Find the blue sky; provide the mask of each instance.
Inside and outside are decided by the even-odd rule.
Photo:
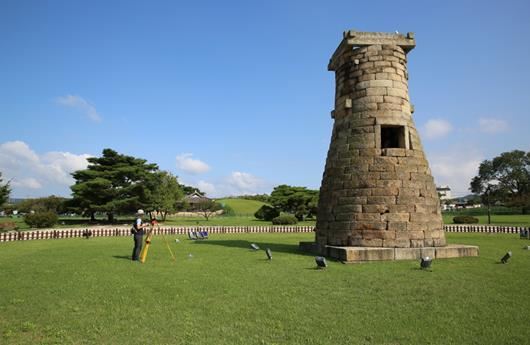
[[[403,1],[201,1],[197,3],[172,1],[1,1],[0,9],[0,172],[11,181],[13,198],[69,194],[70,172],[86,167],[86,157],[100,155],[104,147],[146,159],[177,175],[181,182],[199,187],[213,197],[251,193],[268,193],[279,183],[319,189],[331,134],[334,97],[334,74],[327,71],[327,62],[340,41],[344,30],[415,32],[417,47],[408,55],[410,97],[415,107],[414,118],[437,185],[449,184],[455,195],[464,195],[480,161],[514,149],[530,150],[529,129],[530,2],[526,1]]]

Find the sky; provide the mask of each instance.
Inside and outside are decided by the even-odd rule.
[[[71,172],[87,167],[87,157],[100,156],[105,147],[143,159],[177,175],[181,183],[198,187],[212,197],[272,192],[274,185],[285,184],[319,189],[334,122],[329,115],[334,106],[334,73],[326,70],[328,62],[346,30],[415,33],[416,48],[408,54],[409,92],[415,111],[413,118],[437,185],[449,185],[455,197],[469,194],[469,184],[481,161],[515,149],[530,151],[530,69],[528,65],[530,54],[530,1],[296,1],[280,0],[258,1],[50,1],[0,0],[0,170],[4,182],[10,180],[13,197],[70,196]]]

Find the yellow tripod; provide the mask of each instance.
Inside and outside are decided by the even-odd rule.
[[[150,225],[150,229],[148,233],[145,241],[145,245],[141,251],[140,260],[141,263],[145,263],[147,255],[151,242],[152,237],[153,235],[154,225],[152,222]],[[173,260],[173,261],[177,261],[174,255],[164,234],[162,232],[162,236]],[[160,227],[157,223],[157,228],[159,233],[161,233],[160,231]]]

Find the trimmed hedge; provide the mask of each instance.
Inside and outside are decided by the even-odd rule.
[[[298,221],[296,217],[292,215],[286,214],[282,215],[281,215],[272,219],[272,223],[275,225],[290,225],[297,224]]]
[[[453,223],[456,224],[475,224],[479,222],[479,219],[471,216],[457,216],[453,217]]]
[[[27,214],[24,218],[24,222],[33,228],[42,228],[51,227],[55,225],[58,221],[58,217],[56,213],[49,211],[44,212],[38,212],[31,214]]]

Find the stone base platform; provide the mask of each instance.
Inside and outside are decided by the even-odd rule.
[[[374,261],[407,260],[419,260],[423,257],[430,257],[434,259],[468,257],[479,256],[479,246],[452,244],[442,247],[404,248],[359,247],[326,246],[320,249],[316,243],[310,242],[300,242],[299,246],[300,250],[336,259],[345,263],[350,263]]]

